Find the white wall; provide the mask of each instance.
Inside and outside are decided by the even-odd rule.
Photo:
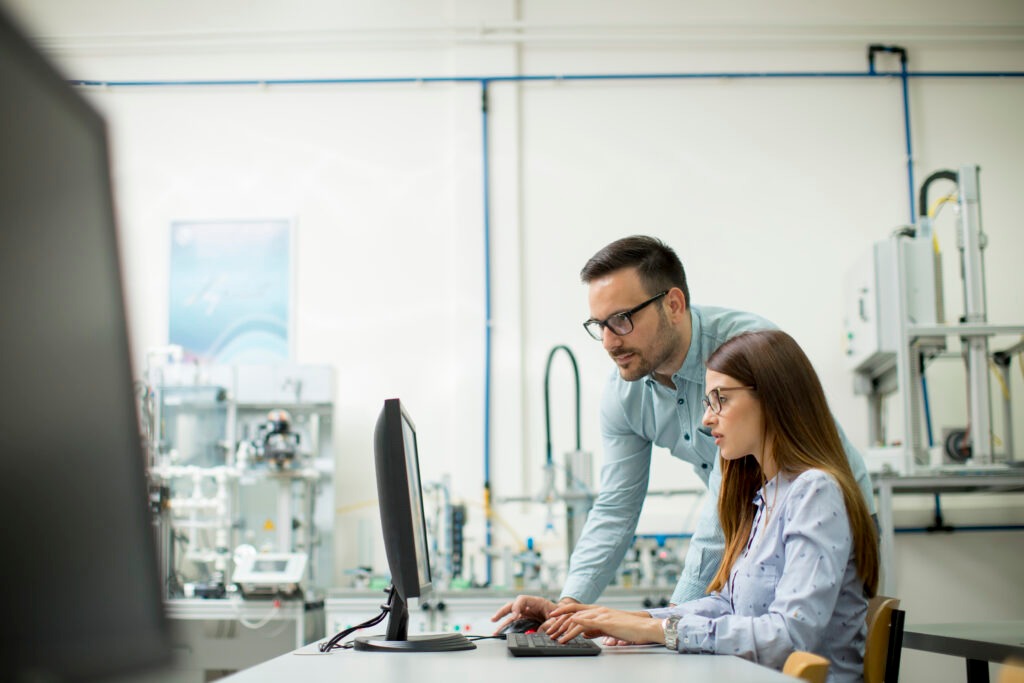
[[[610,363],[579,326],[588,313],[578,271],[594,250],[632,232],[658,235],[676,247],[688,271],[694,302],[746,308],[776,321],[803,344],[820,372],[835,412],[856,444],[867,441],[867,406],[852,391],[843,345],[843,274],[870,245],[909,219],[901,91],[899,79],[604,80],[490,84],[493,364],[492,476],[496,496],[537,492],[544,451],[542,380],[548,351],[563,342],[575,350],[583,378],[583,447],[600,452],[596,406]],[[135,353],[167,341],[168,224],[173,219],[289,217],[297,221],[296,360],[337,368],[337,571],[355,564],[359,519],[375,524],[369,432],[383,398],[402,396],[419,427],[425,480],[451,474],[455,496],[470,503],[470,544],[482,544],[484,267],[480,85],[473,83],[89,88],[89,96],[110,120]],[[119,80],[418,77],[751,71],[866,71],[866,44],[885,41],[909,48],[911,70],[1024,70],[1024,7],[1016,2],[782,3],[438,2],[304,2],[301,14],[270,1],[160,4],[108,0],[86,6],[53,0],[6,0],[73,79]],[[1024,80],[913,79],[910,86],[915,178],[963,164],[980,164],[990,322],[1022,323],[1020,260],[1024,244],[1015,209],[1024,153]],[[963,588],[962,577],[945,569],[979,544],[980,535],[898,538],[901,563],[913,547],[935,552],[936,564],[905,579],[911,622],[918,607],[932,622],[959,618],[930,597]],[[1021,535],[1010,533],[990,572],[1000,581],[972,582],[978,619],[1024,614],[1024,595],[998,588],[1020,574]],[[935,427],[962,425],[965,401],[959,364],[941,360],[930,374]],[[572,446],[570,379],[564,357],[554,366],[553,409],[555,456]],[[952,210],[946,207],[936,227],[945,255],[947,317],[961,311]],[[549,555],[561,553],[562,538],[544,534],[544,512],[509,504],[499,509],[522,537],[533,535]],[[649,504],[640,531],[678,531],[692,504],[676,499]],[[988,501],[946,508],[948,520],[1020,522],[1024,515],[1019,498],[1001,498],[999,520],[974,512]],[[652,476],[658,489],[696,484],[686,467],[659,456]],[[899,523],[917,524],[930,510],[927,498],[900,501]],[[949,670],[916,661],[904,680],[946,680]],[[1018,400],[1014,419],[1019,441],[1024,437],[1024,410]],[[1011,391],[1024,396],[1020,373],[1015,372]],[[897,69],[895,60],[879,57],[879,69]],[[515,541],[498,525],[498,544]]]

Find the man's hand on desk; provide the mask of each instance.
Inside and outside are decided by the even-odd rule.
[[[544,621],[537,629],[548,634],[553,638],[557,638],[557,634],[564,631],[566,622],[570,615],[576,611],[592,607],[592,605],[585,605],[570,597],[564,597],[556,604],[550,602],[550,609],[547,610]]]
[[[509,624],[518,619],[530,619],[540,622],[546,622],[551,611],[556,608],[557,604],[543,597],[527,595],[520,595],[510,602],[505,604],[492,616],[491,621],[495,622],[504,619],[497,627],[494,633],[496,635]],[[572,599],[567,597],[563,601]]]

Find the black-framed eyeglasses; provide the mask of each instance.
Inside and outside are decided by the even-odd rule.
[[[725,387],[718,387],[713,389],[706,395],[702,398],[702,402],[705,408],[710,408],[714,414],[720,414],[727,403],[727,397],[722,395],[722,392],[743,389],[755,390],[756,387],[748,385],[749,386]]]
[[[669,290],[665,290],[629,310],[614,314],[603,321],[594,319],[586,320],[583,325],[590,336],[597,341],[602,341],[602,328],[607,328],[617,335],[622,336],[629,334],[634,329],[632,316],[650,304],[666,295]]]

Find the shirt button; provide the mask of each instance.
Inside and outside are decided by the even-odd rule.
[[[685,403],[685,399],[683,398],[679,398],[677,402],[679,405],[683,405]]]
[[[702,469],[706,469],[708,468],[708,464],[706,463],[702,463],[701,466]]]
[[[684,440],[688,441],[690,440],[690,436],[689,433],[685,433],[684,436]]]

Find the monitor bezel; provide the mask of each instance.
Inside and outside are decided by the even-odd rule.
[[[393,584],[402,600],[428,595],[432,589],[428,541],[423,503],[421,470],[419,466],[418,441],[415,424],[399,398],[385,400],[375,431],[375,465],[380,515],[385,548]],[[415,467],[416,482],[419,487],[419,510],[414,513],[411,495],[412,484],[410,477],[411,467]],[[406,424],[410,427],[415,443],[411,459],[406,447],[402,428]],[[417,557],[422,553],[427,575],[425,582],[420,579]],[[419,534],[424,547],[417,547],[417,519],[420,527]]]

